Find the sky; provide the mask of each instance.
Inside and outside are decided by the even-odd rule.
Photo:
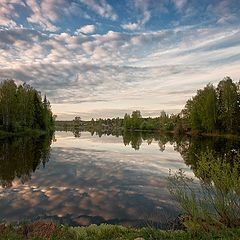
[[[159,116],[163,109],[168,113],[179,113],[184,106],[186,101],[194,95],[198,89],[202,88],[209,83],[216,84],[226,76],[230,76],[235,81],[239,81],[240,77],[240,0],[91,0],[0,0],[0,80],[13,79],[19,84],[25,82],[41,91],[42,95],[46,94],[51,103],[52,109],[58,120],[72,120],[76,115],[85,120],[93,118],[102,118],[123,117],[125,113],[130,113],[134,110],[140,110],[143,116]]]

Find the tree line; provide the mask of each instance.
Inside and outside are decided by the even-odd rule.
[[[168,114],[164,111],[160,112],[160,116],[154,118],[148,117],[142,117],[141,112],[138,110],[132,112],[132,114],[125,114],[124,118],[102,119],[101,118],[89,121],[73,120],[73,124],[77,125],[80,124],[82,130],[92,131],[96,131],[100,133],[118,132],[122,130],[126,131],[147,130],[155,130],[170,131],[178,134],[182,134],[187,132],[198,133],[225,133],[240,134],[240,83],[235,83],[230,77],[226,77],[221,81],[220,81],[216,87],[212,84],[209,84],[202,89],[198,90],[195,96],[188,100],[183,110],[177,114]]]
[[[123,128],[129,130],[157,130],[174,131],[175,133],[194,132],[201,132],[212,133],[216,132],[223,133],[234,133],[232,134],[240,133],[240,82],[236,83],[229,77],[225,77],[222,81],[220,81],[216,88],[213,84],[209,84],[202,89],[198,90],[196,95],[187,101],[183,110],[178,114],[173,114],[169,115],[162,111],[160,117],[152,118],[142,118],[140,111],[133,111],[131,115],[125,114],[123,121]]]
[[[240,82],[236,83],[229,77],[225,77],[215,88],[212,84],[208,84],[204,89],[198,90],[196,95],[192,98],[188,100],[182,112],[184,122],[190,126],[192,130],[200,130],[206,132],[216,132],[214,131],[233,133],[240,133]]]
[[[46,96],[42,99],[41,93],[29,85],[25,83],[17,86],[13,80],[6,80],[0,83],[0,131],[11,132],[23,132],[27,130],[38,130],[49,131],[53,129],[54,125],[54,117],[52,113],[50,103],[47,99]]]

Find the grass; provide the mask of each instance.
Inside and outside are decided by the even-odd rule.
[[[69,230],[67,226],[61,226],[51,221],[46,221],[40,220],[42,221],[37,221],[30,223],[23,223],[16,225],[10,225],[0,224],[0,240],[4,239],[13,240],[23,240],[27,239],[40,240],[50,239],[55,240],[61,239],[64,240],[68,240],[73,238],[73,235]]]
[[[142,238],[146,240],[154,240],[177,239],[181,240],[186,239],[212,239],[216,238],[221,239],[240,239],[240,229],[234,229],[217,232],[201,233],[193,234],[189,232],[185,231],[164,231],[159,229],[151,228],[143,228],[137,229],[120,226],[112,225],[106,225],[104,224],[99,226],[93,225],[86,227],[80,227],[70,228],[70,232],[74,234],[74,239],[81,240],[101,240],[105,239],[112,240],[122,240],[124,239],[129,240],[133,240],[137,238]]]
[[[219,231],[203,232],[194,233],[186,231],[164,231],[159,229],[151,228],[136,228],[126,227],[118,225],[111,225],[103,224],[98,226],[96,225],[92,225],[85,227],[75,227],[59,226],[52,222],[42,221],[32,222],[34,223],[22,224],[17,226],[9,225],[11,226],[0,225],[0,240],[6,239],[11,240],[23,240],[27,239],[38,240],[45,240],[49,239],[54,240],[120,240],[134,240],[138,238],[142,238],[146,240],[175,240],[189,240],[218,239],[235,240],[240,239],[240,228],[228,229],[224,229]]]

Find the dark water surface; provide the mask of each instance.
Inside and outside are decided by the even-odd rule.
[[[194,169],[196,169],[196,156],[207,149],[213,149],[217,154],[233,153],[239,149],[239,141],[233,140],[205,138],[189,139],[175,139],[170,136],[160,136],[155,134],[139,133],[126,134],[122,136],[102,135],[101,137],[85,132],[74,136],[72,132],[57,132],[51,145],[51,139],[45,137],[37,138],[17,138],[0,141],[0,220],[13,221],[28,219],[49,218],[73,225],[87,225],[93,223],[116,223],[134,225],[163,224],[176,217],[179,213],[176,202],[172,199],[167,189],[167,180],[169,169],[175,171],[181,168],[190,176],[194,177]]]

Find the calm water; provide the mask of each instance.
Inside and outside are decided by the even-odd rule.
[[[111,135],[93,136],[87,132],[76,134],[69,132],[56,132],[53,142],[49,139],[43,137],[38,139],[22,138],[0,141],[0,218],[9,221],[16,221],[25,219],[49,218],[73,225],[87,225],[93,223],[117,223],[134,225],[163,224],[176,217],[179,213],[176,202],[172,199],[167,189],[167,178],[170,168],[174,171],[181,168],[190,176],[194,176],[193,172],[196,167],[196,158],[191,157],[209,148],[221,154],[239,149],[239,142],[221,139],[174,139],[170,136],[162,136],[144,133],[135,133],[117,137]]]

